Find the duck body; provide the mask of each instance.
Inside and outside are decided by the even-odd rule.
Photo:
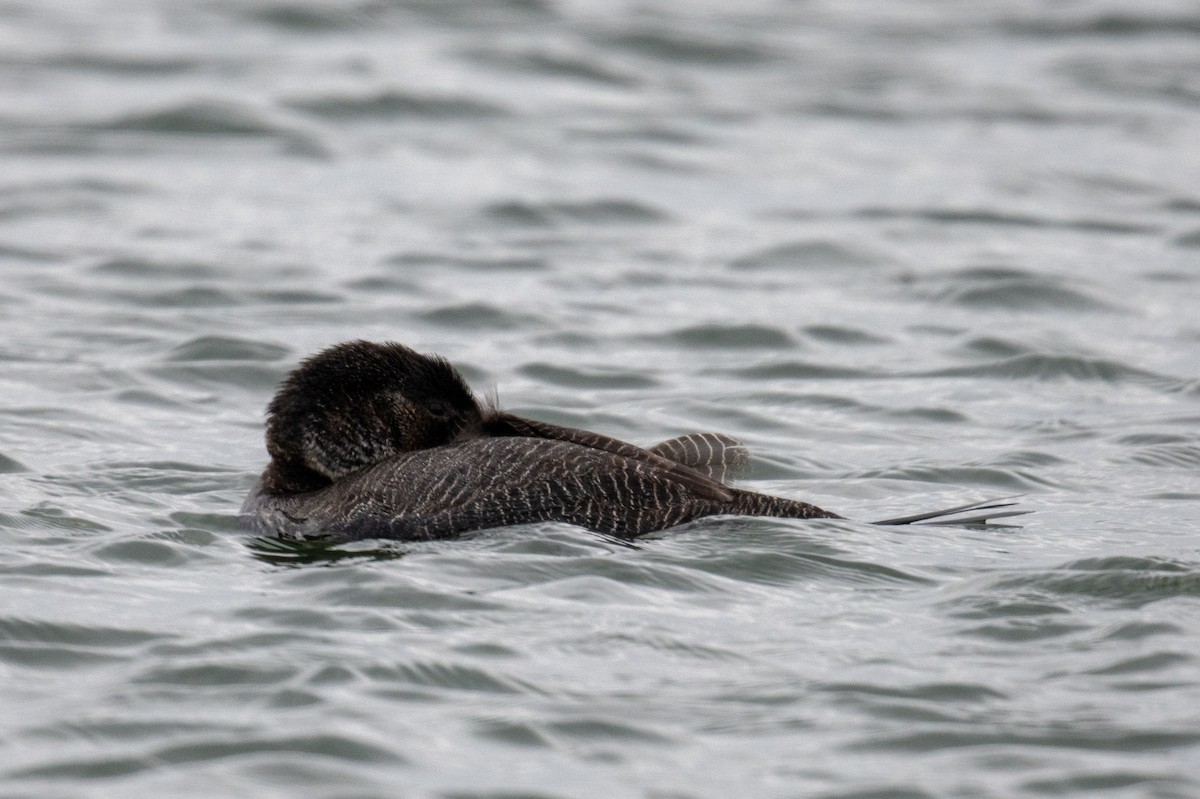
[[[564,522],[624,538],[632,538],[704,517],[723,514],[787,516],[797,518],[832,517],[830,513],[812,505],[678,477],[654,462],[618,455],[566,441],[518,437],[488,437],[396,455],[317,490],[295,494],[272,494],[258,487],[243,506],[257,533],[288,538],[307,538],[424,540],[449,538],[473,530],[546,521]]]
[[[730,487],[724,481],[746,464],[749,455],[738,440],[715,432],[686,435],[645,448],[593,432],[521,417],[478,402],[458,372],[441,358],[420,354],[400,344],[353,341],[331,347],[302,362],[285,380],[268,407],[266,442],[271,461],[242,507],[243,518],[255,533],[291,539],[351,540],[381,538],[411,541],[445,539],[475,530],[544,521],[562,522],[629,539],[708,516],[735,515],[806,519],[843,517],[809,503]],[[991,500],[877,522],[881,524],[977,524],[1022,513],[1003,500]],[[967,510],[983,514],[948,519]]]
[[[428,540],[446,538],[473,530],[542,521],[566,522],[621,537],[634,537],[707,516],[725,514],[841,518],[810,504],[724,486],[723,477],[744,465],[748,454],[735,439],[712,432],[683,436],[646,449],[603,435],[516,416],[479,404],[459,374],[446,361],[399,345],[359,341],[337,345],[305,361],[289,375],[268,407],[267,447],[272,459],[241,511],[255,533],[291,538]]]

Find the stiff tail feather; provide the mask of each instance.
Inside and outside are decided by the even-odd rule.
[[[1006,497],[995,498],[943,509],[922,513],[871,522],[877,525],[906,525],[923,523],[929,525],[966,525],[985,524],[992,520],[1022,515],[1032,512],[1025,510],[997,510],[1016,506],[1015,500],[1024,495],[1015,495]],[[961,513],[995,510],[996,512],[977,513],[967,516],[956,516]]]
[[[648,448],[649,452],[656,454],[695,470],[715,481],[724,484],[728,478],[734,477],[744,470],[749,460],[749,452],[739,440],[727,435],[709,432],[685,435],[663,441]]]

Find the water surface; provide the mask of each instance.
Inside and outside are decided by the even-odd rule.
[[[1200,16],[1191,3],[755,3],[390,2],[100,0],[48,3],[0,3],[0,386],[4,423],[0,431],[0,793],[7,796],[525,797],[1191,797],[1200,794],[1200,321]],[[454,542],[312,550],[247,539],[235,512],[264,463],[262,412],[279,379],[305,354],[348,338],[392,339],[445,355],[510,410],[647,444],[693,430],[741,436],[755,453],[746,486],[812,501],[861,521],[1017,492],[1035,512],[1018,527],[877,529],[857,521],[707,520],[628,546],[564,525],[485,531]]]

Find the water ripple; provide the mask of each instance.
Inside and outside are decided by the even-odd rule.
[[[106,779],[161,769],[163,764],[185,765],[192,763],[209,763],[226,759],[252,758],[266,754],[302,755],[309,758],[324,759],[360,764],[405,763],[405,758],[389,749],[348,736],[335,734],[322,734],[286,736],[236,735],[226,733],[208,740],[198,737],[186,743],[160,746],[140,757],[80,759],[47,763],[39,766],[17,770],[13,775],[20,779],[49,778],[73,778],[87,780]]]
[[[1119,675],[1152,673],[1172,669],[1179,666],[1189,666],[1195,662],[1196,658],[1176,652],[1158,652],[1134,657],[1124,657],[1111,664],[1091,669],[1087,673],[1098,675]]]
[[[1054,569],[1031,573],[1000,576],[991,581],[990,589],[1006,596],[1015,591],[1030,599],[1019,603],[1020,615],[1027,615],[1027,608],[1034,608],[1038,614],[1067,612],[1063,602],[1084,597],[1116,602],[1127,607],[1139,607],[1159,601],[1200,596],[1200,572],[1194,565],[1163,558],[1137,557],[1082,558]],[[986,601],[985,614],[991,615],[999,610],[1006,616],[1013,616],[1013,611],[1008,605],[992,606],[993,600],[969,598],[955,602],[968,609],[981,601]],[[1032,597],[1043,597],[1045,602],[1038,602]]]
[[[771,60],[776,56],[771,49],[760,42],[742,41],[702,34],[689,33],[681,30],[644,30],[602,35],[597,39],[602,45],[618,47],[638,55],[673,63],[732,66],[755,66]]]
[[[507,225],[519,225],[525,227],[551,227],[564,222],[582,222],[601,225],[608,224],[645,224],[658,223],[668,219],[669,215],[664,211],[635,200],[618,198],[610,199],[606,198],[580,202],[564,201],[538,203],[516,200],[505,201],[489,204],[483,211],[483,216],[491,221]]]
[[[397,118],[409,118],[434,121],[459,119],[473,120],[504,116],[504,109],[493,104],[467,96],[443,96],[419,94],[396,90],[382,90],[377,92],[363,95],[335,94],[305,98],[294,98],[284,101],[285,105],[328,121],[341,122],[361,120],[387,120]]]
[[[100,131],[215,136],[287,137],[294,134],[289,128],[271,120],[260,110],[233,101],[194,101],[171,106],[165,108],[120,116],[108,122],[94,125],[93,129]]]
[[[1141,464],[1154,467],[1195,469],[1200,468],[1200,442],[1168,442],[1139,447],[1121,454],[1115,461]]]
[[[161,635],[145,631],[122,628],[52,622],[7,616],[0,618],[0,660],[11,666],[35,670],[50,669],[69,669],[122,661],[125,657],[125,651],[131,648],[140,648],[146,643],[162,639]]]
[[[790,269],[833,269],[877,266],[879,261],[850,247],[834,241],[816,240],[803,240],[772,246],[740,256],[729,263],[732,269],[747,271]]]
[[[185,342],[172,349],[165,357],[166,361],[177,362],[220,361],[277,361],[290,354],[288,348],[254,340],[223,336],[200,336]]]
[[[1192,746],[1200,742],[1200,733],[1184,730],[1097,729],[1089,730],[1078,727],[1055,729],[964,730],[956,726],[939,730],[933,729],[895,735],[883,735],[851,745],[851,749],[863,751],[901,751],[911,753],[933,752],[965,748],[1000,747],[1020,747],[1029,751],[1037,751],[1042,747],[1066,748],[1097,752],[1124,753],[1135,752],[1150,753],[1167,748]]]
[[[523,51],[501,50],[481,50],[471,54],[473,58],[490,67],[497,66],[515,71],[532,73],[537,75],[623,88],[632,88],[643,82],[638,74],[620,62],[596,53],[581,54],[577,53],[536,49]]]
[[[103,260],[90,267],[90,271],[98,275],[123,279],[162,281],[172,279],[194,282],[198,279],[218,280],[228,277],[228,269],[210,263],[197,261],[163,261],[133,256],[112,258]]]
[[[312,34],[316,33],[345,31],[379,24],[380,12],[384,7],[376,3],[364,2],[348,4],[341,7],[330,7],[307,2],[248,3],[248,8],[232,7],[247,18],[257,23],[288,32]]]
[[[448,662],[410,661],[394,665],[371,665],[360,668],[363,675],[391,686],[400,683],[419,687],[498,694],[522,694],[532,691],[533,687],[477,666]]]
[[[1160,233],[1159,228],[1153,225],[1132,223],[1117,219],[1061,218],[986,209],[929,208],[919,209],[898,209],[882,207],[869,207],[858,210],[857,215],[864,218],[875,219],[911,218],[948,225],[959,224],[1006,227],[1043,228],[1123,235],[1143,235]]]
[[[521,374],[551,384],[576,388],[617,390],[624,389],[638,389],[657,385],[658,381],[641,373],[629,370],[573,368],[546,363],[535,363],[522,366],[519,370]]]
[[[1113,359],[1070,355],[1044,354],[1030,354],[996,360],[990,363],[933,370],[922,375],[930,377],[988,377],[1021,380],[1031,379],[1042,380],[1068,380],[1085,382],[1132,383],[1167,388],[1177,384],[1175,380],[1143,369],[1132,367]]]
[[[550,267],[548,261],[540,257],[493,255],[466,256],[454,254],[445,254],[418,252],[405,252],[386,257],[384,264],[402,267],[406,270],[423,269],[434,269],[446,267],[469,272],[490,273],[512,273],[516,274],[548,271]],[[386,280],[385,285],[407,288],[411,285],[393,275],[381,278],[371,278],[367,280]]]
[[[1075,37],[1135,37],[1158,33],[1183,36],[1200,35],[1200,16],[1185,13],[1116,11],[1097,11],[1078,15],[1043,15],[1020,19],[1004,20],[1002,28],[1013,35],[1056,38]]]
[[[94,51],[64,53],[39,59],[39,63],[67,70],[78,70],[85,73],[110,73],[116,76],[155,77],[198,72],[211,63],[211,58],[189,57],[180,55],[119,53]]]
[[[0,452],[0,474],[7,474],[28,471],[28,468],[18,461]]]
[[[809,325],[802,328],[802,332],[805,337],[829,344],[863,346],[880,345],[890,343],[890,339],[867,329],[858,327],[837,325]]]
[[[1080,287],[1068,285],[1064,279],[1011,268],[977,267],[921,278],[917,284],[919,290],[935,302],[960,305],[964,307],[1029,311],[1048,309],[1062,309],[1076,311],[1116,311],[1118,306],[1093,297]]]
[[[847,379],[878,377],[882,375],[866,370],[822,364],[813,362],[792,359],[790,360],[761,364],[729,371],[729,373],[744,378],[768,381],[784,379],[808,380],[821,379]]]
[[[687,348],[748,349],[761,349],[790,348],[795,346],[795,342],[787,332],[777,327],[757,324],[703,324],[689,326],[672,331],[668,335],[669,340]]]
[[[480,329],[508,330],[541,325],[543,321],[534,315],[517,313],[488,303],[466,303],[468,304],[439,307],[417,314],[418,318],[436,325],[460,330],[465,329]]]

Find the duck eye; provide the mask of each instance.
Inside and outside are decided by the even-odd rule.
[[[432,400],[426,403],[426,408],[431,415],[440,418],[447,418],[451,413],[451,409],[448,404],[440,400]]]

